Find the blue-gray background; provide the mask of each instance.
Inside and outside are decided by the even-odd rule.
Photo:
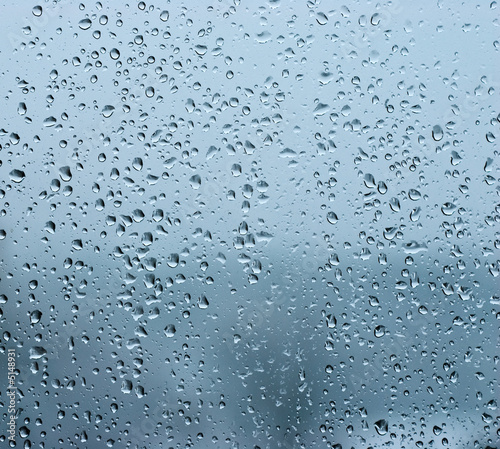
[[[6,350],[15,347],[18,355],[18,447],[276,448],[323,447],[495,447],[498,443],[498,284],[499,266],[498,113],[498,10],[496,2],[406,1],[385,2],[281,1],[120,2],[3,2],[1,11],[0,218],[0,283],[1,367],[6,374]],[[0,419],[7,423],[6,375],[1,374]],[[0,431],[5,445],[7,424]]]

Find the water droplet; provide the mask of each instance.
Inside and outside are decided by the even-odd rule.
[[[16,133],[15,134],[14,132],[10,134],[9,139],[12,145],[16,145],[18,144],[20,140],[20,136]]]
[[[313,114],[316,116],[322,116],[327,113],[329,112],[330,108],[328,104],[318,103],[314,110],[313,109]]]
[[[395,237],[398,230],[398,228],[396,227],[388,227],[384,229],[383,234],[384,238],[388,240],[392,240]]]
[[[389,202],[391,210],[395,212],[399,212],[400,210],[400,204],[399,200],[395,197],[393,197]]]
[[[446,202],[441,208],[442,213],[447,216],[448,216],[452,215],[455,211],[457,207],[456,205],[450,202]]]
[[[456,151],[452,151],[451,154],[451,159],[450,161],[453,166],[457,166],[462,160],[462,158]]]
[[[418,190],[414,189],[409,189],[408,194],[408,196],[412,201],[416,201],[420,199],[421,198],[421,194]]]
[[[64,166],[59,169],[60,176],[61,178],[64,182],[68,182],[72,179],[72,175],[71,170],[69,166]]]
[[[263,32],[257,34],[256,37],[256,41],[259,43],[263,44],[268,42],[272,37],[271,33],[267,31],[263,31]]]
[[[111,105],[105,105],[102,111],[102,115],[106,118],[108,118],[112,116],[115,110],[115,107]]]
[[[338,221],[338,216],[332,211],[331,211],[327,213],[327,219],[328,223],[332,224],[336,224]]]
[[[385,435],[388,431],[388,422],[384,419],[378,420],[380,421],[375,422],[375,428],[378,434],[382,436]]]
[[[36,6],[34,6],[32,10],[32,14],[37,17],[40,17],[42,15],[43,11],[43,10],[42,6],[38,5]]]
[[[380,23],[381,17],[379,13],[374,13],[376,14],[373,14],[370,20],[370,22],[373,26],[377,26]]]
[[[166,10],[165,10],[161,12],[160,17],[161,21],[165,22],[168,21],[169,17],[169,12]]]
[[[191,187],[196,190],[200,188],[201,184],[201,177],[198,175],[193,175],[189,180]]]
[[[88,18],[87,18],[80,20],[79,25],[80,29],[85,30],[89,29],[92,25],[92,21]]]
[[[27,111],[27,107],[25,103],[24,102],[20,102],[18,106],[18,112],[21,116],[25,115]]]
[[[44,120],[43,125],[46,127],[51,127],[55,125],[57,121],[55,117],[51,116],[49,117],[48,117]]]
[[[494,142],[496,138],[495,137],[493,133],[491,132],[489,132],[486,134],[486,138],[487,142],[492,143]]]
[[[44,347],[38,346],[33,346],[29,351],[29,358],[32,359],[39,359],[43,357],[47,352]]]
[[[133,383],[129,380],[123,380],[122,382],[121,391],[126,394],[128,394],[132,391],[133,387]]]
[[[207,47],[203,45],[197,45],[194,47],[195,53],[201,56],[205,55],[207,51]]]
[[[143,221],[145,217],[145,216],[144,212],[140,209],[134,209],[132,213],[132,217],[134,222],[139,223]]]
[[[201,295],[198,301],[198,306],[200,309],[204,309],[208,308],[209,304],[209,302],[205,295]]]
[[[433,431],[434,435],[438,436],[439,435],[442,433],[442,428],[438,426],[434,426],[433,429]]]
[[[331,314],[328,314],[326,318],[326,323],[328,328],[335,328],[337,324],[337,320],[335,316]]]
[[[377,189],[379,193],[383,195],[387,192],[388,188],[385,182],[381,181],[379,181],[377,185]]]
[[[318,23],[318,24],[322,25],[326,25],[326,24],[328,21],[328,17],[322,12],[318,12],[316,15],[316,19]]]
[[[418,221],[420,217],[421,209],[422,208],[418,207],[412,210],[410,214],[410,219],[413,223],[414,222]]]
[[[319,80],[320,84],[325,85],[329,84],[334,78],[334,76],[332,73],[328,72],[321,72]],[[344,108],[347,108],[350,113],[350,107],[345,105],[343,109],[342,107],[342,111],[344,111]],[[347,115],[342,114],[345,116]],[[347,109],[346,110],[347,113]]]
[[[365,186],[369,188],[373,188],[376,187],[376,183],[375,179],[372,174],[367,173],[366,175],[365,173],[364,180]]]
[[[427,251],[428,249],[426,245],[425,244],[421,244],[415,241],[411,241],[411,242],[404,245],[403,248],[404,252],[408,254],[416,254],[422,251]]]
[[[13,169],[9,174],[11,180],[16,183],[20,183],[24,180],[26,176],[24,171],[17,169]]]
[[[137,171],[141,171],[143,167],[143,162],[142,158],[137,157],[133,159],[132,163],[132,167]]]
[[[39,322],[40,321],[42,316],[42,312],[38,310],[34,310],[36,311],[31,312],[30,317],[30,322],[31,324],[35,324]]]
[[[171,253],[167,260],[167,265],[172,268],[178,267],[176,266],[178,265],[180,258],[179,260],[179,255],[176,253]]]
[[[176,330],[176,329],[174,325],[172,324],[170,324],[166,326],[164,330],[165,335],[170,338],[175,336]]]
[[[118,49],[114,48],[110,50],[110,57],[114,60],[115,60],[119,59],[120,55],[120,53]]]
[[[432,130],[432,138],[436,141],[441,141],[444,135],[442,128],[439,125],[435,125]]]

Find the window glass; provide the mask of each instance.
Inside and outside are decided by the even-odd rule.
[[[498,2],[270,0],[131,1],[74,2],[1,0],[0,227],[0,402],[2,447],[45,448],[383,448],[498,448],[498,355],[500,211],[498,180],[499,86]]]

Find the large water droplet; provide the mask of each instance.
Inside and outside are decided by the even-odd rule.
[[[42,316],[42,312],[38,310],[34,310],[36,311],[31,312],[30,316],[30,320],[31,324],[35,324],[39,322],[40,321]]]
[[[110,50],[110,57],[114,60],[115,60],[119,59],[120,55],[120,53],[118,49],[114,48]]]
[[[205,295],[201,295],[198,301],[198,306],[200,309],[204,309],[208,308],[209,304],[209,302]]]
[[[439,125],[435,125],[432,130],[432,138],[436,141],[438,141],[442,140],[444,134],[442,129]]]
[[[378,434],[382,436],[385,435],[388,431],[388,422],[384,419],[378,420],[380,421],[375,422],[375,428]]]
[[[329,211],[327,215],[327,219],[328,223],[332,224],[336,224],[338,221],[338,217],[333,211]]]
[[[47,352],[44,347],[38,346],[33,346],[29,351],[29,355],[30,359],[39,359],[43,357]]]
[[[165,335],[170,338],[175,336],[176,330],[176,329],[174,325],[172,324],[170,324],[166,326],[164,330]]]
[[[88,18],[86,18],[81,20],[80,21],[78,25],[79,25],[80,29],[85,30],[89,29],[92,25],[92,21]]]
[[[17,169],[13,169],[9,174],[10,179],[14,182],[17,183],[18,183],[22,182],[25,178],[26,176],[24,171]]]
[[[115,107],[111,105],[107,105],[103,107],[102,113],[105,118],[109,118],[114,113],[115,109]]]

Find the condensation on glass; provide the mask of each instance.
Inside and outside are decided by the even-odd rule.
[[[241,448],[495,448],[499,444],[498,357],[500,210],[498,179],[499,89],[498,2],[333,2],[316,0],[123,2],[2,1],[0,164],[0,327],[1,445],[14,446],[9,434],[8,357],[16,353],[15,443],[22,448]]]

